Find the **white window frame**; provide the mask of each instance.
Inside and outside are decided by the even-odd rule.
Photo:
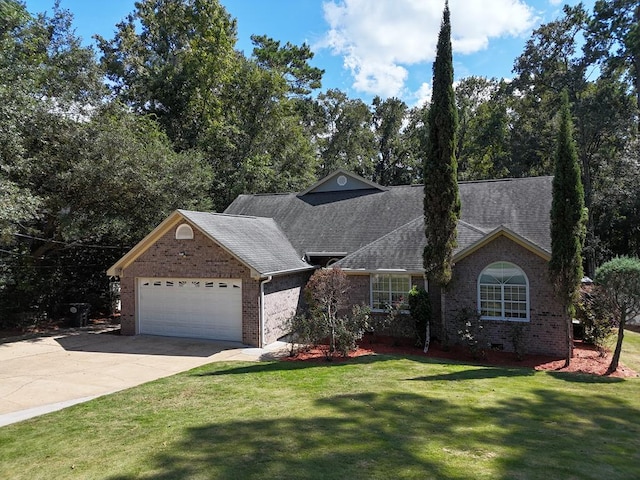
[[[498,261],[486,266],[482,271],[478,277],[477,284],[477,308],[482,320],[497,320],[515,322],[530,322],[530,291],[528,278],[525,272],[517,265],[510,262],[502,261]],[[502,268],[506,267],[512,269],[516,269],[520,275],[524,278],[524,284],[507,284],[508,279],[502,282],[494,276],[498,282],[496,283],[482,283],[481,281],[486,272],[491,268],[496,268],[500,265]],[[508,316],[506,304],[510,303],[505,298],[505,291],[513,287],[524,287],[525,291],[525,316]],[[500,315],[483,315],[482,312],[483,299],[485,303],[491,301],[500,304]],[[492,299],[482,298],[482,286],[493,287],[500,296]],[[511,303],[520,304],[524,303],[520,300],[513,300]]]
[[[176,228],[175,235],[176,240],[192,240],[194,237],[194,233],[192,228],[189,224],[183,223]]]
[[[374,292],[379,293],[387,293],[387,300],[386,305],[393,305],[393,300],[394,294],[400,294],[404,296],[404,301],[401,306],[403,307],[401,311],[408,311],[408,294],[412,286],[411,275],[393,274],[387,273],[371,274],[370,277],[370,306],[372,311],[379,312],[387,311],[387,308],[374,307]],[[404,292],[399,289],[394,290],[393,285],[393,279],[398,280],[406,280],[408,288]],[[381,279],[385,279],[387,285],[384,290],[378,290],[374,289],[375,283]]]

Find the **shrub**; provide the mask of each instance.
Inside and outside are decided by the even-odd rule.
[[[419,345],[427,350],[429,344],[430,338],[431,304],[428,294],[423,288],[419,288],[414,285],[408,295],[408,303],[411,316],[414,322],[416,338]]]
[[[393,338],[395,343],[405,330],[402,316],[404,304],[401,302],[394,304],[387,304],[385,310],[385,314],[378,314],[371,317],[368,323],[369,331],[381,335],[389,336]]]
[[[511,338],[514,351],[518,360],[523,360],[526,353],[526,336],[528,325],[524,323],[513,323],[510,328],[511,328]]]
[[[576,305],[576,319],[580,320],[584,329],[584,342],[595,345],[601,356],[605,356],[610,343],[613,337],[614,331],[617,321],[615,308],[600,286],[594,285],[586,285],[581,288],[579,300]]]
[[[483,328],[479,313],[474,309],[464,308],[459,311],[454,320],[457,324],[461,324],[462,328],[458,331],[458,335],[461,342],[468,350],[474,359],[481,359],[485,357],[486,353],[485,349],[487,345],[483,333]]]
[[[334,351],[346,357],[351,351],[356,349],[365,332],[369,326],[370,310],[368,307],[360,305],[354,305],[352,309],[351,315],[343,316],[339,317],[336,322],[334,345]],[[329,351],[326,352],[329,359],[333,352]]]
[[[290,351],[291,356],[295,355],[299,349],[308,349],[312,347],[316,347],[322,340],[327,338],[328,334],[322,323],[318,322],[305,313],[290,317],[284,322],[283,329],[289,333]]]
[[[336,353],[346,356],[351,351],[357,348],[357,344],[369,327],[370,311],[368,307],[356,305],[348,315],[341,314],[347,302],[348,283],[345,274],[339,268],[335,268],[318,270],[314,273],[305,287],[305,297],[309,306],[307,314],[294,316],[286,321],[284,327],[290,334],[292,343],[297,343],[309,346],[319,346],[328,341],[328,345],[325,350],[325,354],[328,359],[332,358]],[[292,355],[295,348],[292,344]]]

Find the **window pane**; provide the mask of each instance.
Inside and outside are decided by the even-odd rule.
[[[390,306],[398,306],[405,309],[407,305],[407,295],[410,289],[410,277],[406,276],[386,275],[373,275],[371,281],[372,289],[371,307],[375,309],[386,309]]]
[[[507,262],[497,262],[488,266],[481,274],[479,278],[479,309],[482,316],[493,317],[508,319],[524,319],[528,318],[527,305],[527,298],[528,292],[526,278],[523,272],[516,266]]]

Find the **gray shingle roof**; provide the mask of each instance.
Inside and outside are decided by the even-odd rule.
[[[422,265],[423,232],[423,186],[390,186],[385,192],[376,189],[345,192],[331,192],[306,194],[240,195],[227,209],[225,213],[273,218],[285,233],[300,257],[306,252],[343,251],[356,256],[342,260],[339,264],[353,268],[403,268],[409,270]],[[462,211],[458,234],[458,251],[480,240],[482,232],[487,233],[502,225],[547,252],[551,252],[550,229],[551,188],[552,176],[459,183]]]
[[[358,250],[335,264],[342,268],[349,269],[378,270],[393,270],[398,269],[410,272],[419,272],[423,270],[423,251],[426,245],[426,238],[424,232],[424,217],[421,216]],[[457,225],[457,245],[454,254],[474,244],[485,236],[487,232],[461,221]]]
[[[241,216],[180,210],[179,213],[250,267],[262,275],[285,271],[293,271],[314,268],[301,259],[285,235],[273,219],[250,216]]]
[[[335,192],[313,193],[301,196],[294,193],[281,195],[241,195],[227,208],[226,213],[261,216],[275,219],[300,255],[310,251],[316,252],[329,251],[335,252],[344,251],[351,253],[421,215],[422,209],[422,187],[393,187],[386,191],[374,190],[362,190],[347,192]]]

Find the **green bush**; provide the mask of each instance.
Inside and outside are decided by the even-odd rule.
[[[527,336],[528,324],[526,323],[512,323],[510,329],[511,339],[514,351],[518,360],[523,360],[526,353]]]
[[[422,288],[417,287],[414,285],[408,294],[408,301],[410,313],[413,319],[415,328],[415,332],[418,344],[422,347],[427,345],[430,340],[428,333],[431,319],[431,305],[428,293]]]
[[[336,354],[346,355],[357,347],[358,342],[369,328],[370,308],[358,305],[354,306],[349,314],[345,315],[341,314],[347,302],[346,294],[348,290],[348,282],[344,273],[338,268],[318,270],[313,274],[305,288],[305,295],[308,305],[308,311],[303,315],[296,315],[285,322],[284,328],[290,332],[293,355],[295,343],[313,347],[318,346],[325,348],[325,356],[329,359]]]
[[[369,328],[370,311],[368,307],[360,305],[355,305],[352,309],[351,315],[343,316],[339,317],[336,322],[334,347],[335,351],[343,356],[347,356],[352,351],[358,347],[358,343],[362,338],[365,332]],[[326,356],[331,357],[332,352],[328,351]]]
[[[474,309],[468,308],[462,308],[457,314],[454,320],[456,325],[462,325],[458,331],[458,335],[461,343],[466,347],[474,359],[482,359],[486,357],[486,348],[488,345],[484,337],[483,328],[479,313]]]
[[[584,339],[585,343],[593,344],[598,350],[601,356],[605,355],[614,334],[614,328],[617,322],[616,317],[616,310],[605,293],[602,288],[596,285],[590,285],[581,287],[580,298],[576,305],[576,318],[581,322],[584,329]]]

